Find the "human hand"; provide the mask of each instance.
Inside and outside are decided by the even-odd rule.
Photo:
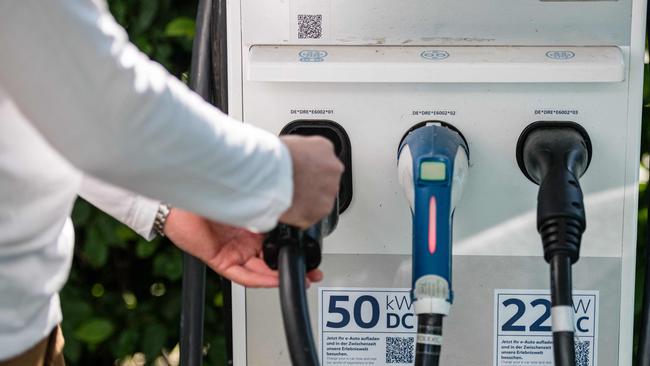
[[[341,176],[344,170],[344,166],[337,157],[334,152],[333,144],[328,140],[319,136],[311,136],[307,137],[293,135],[281,136],[291,155],[293,164],[293,172],[294,192],[291,206],[280,218],[281,222],[305,229],[322,219],[332,211],[336,197],[338,193]]]
[[[263,235],[253,233],[244,229],[214,222],[189,212],[176,208],[172,208],[167,218],[164,229],[165,235],[179,248],[201,260],[217,273],[241,285],[248,287],[277,287],[279,283],[278,272],[270,269],[261,257]],[[307,273],[306,283],[321,281],[323,274],[317,269]]]

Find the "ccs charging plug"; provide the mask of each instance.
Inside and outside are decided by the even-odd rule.
[[[418,324],[416,337],[415,366],[438,366],[440,358],[442,341],[442,325],[444,316],[448,315],[453,300],[452,281],[452,238],[454,210],[459,200],[469,167],[469,151],[467,143],[460,132],[452,126],[439,121],[426,121],[411,128],[403,137],[398,148],[398,162],[397,167],[400,183],[411,208],[413,245],[412,254],[412,297]]]
[[[279,290],[284,328],[292,364],[304,366],[318,366],[318,357],[310,322],[305,290],[305,273],[319,267],[322,256],[322,245],[324,237],[328,236],[337,226],[339,214],[350,204],[352,196],[351,153],[350,141],[344,129],[338,124],[332,121],[318,120],[298,120],[290,123],[282,130],[281,135],[292,134],[308,136],[317,135],[329,139],[333,144],[337,155],[346,167],[334,208],[327,217],[305,230],[284,224],[280,224],[266,236],[263,245],[263,256],[266,263],[270,268],[278,270],[280,279]]]

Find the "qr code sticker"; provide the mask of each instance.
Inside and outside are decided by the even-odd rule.
[[[323,16],[320,14],[314,15],[302,14],[298,14],[298,39],[318,39],[322,38],[323,34],[323,28],[322,24]]]
[[[406,363],[410,364],[414,362],[414,337],[386,337],[386,363],[391,364],[400,363],[398,364]]]
[[[591,343],[588,339],[584,341],[576,341],[575,344],[576,366],[591,366],[591,357],[590,353],[591,349]]]

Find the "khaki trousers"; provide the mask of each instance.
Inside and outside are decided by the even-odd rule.
[[[64,339],[59,325],[53,329],[50,335],[41,341],[33,347],[22,354],[6,361],[0,361],[0,366],[65,366],[63,351]]]

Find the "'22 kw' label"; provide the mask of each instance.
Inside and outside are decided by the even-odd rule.
[[[332,365],[411,365],[414,361],[414,341],[416,322],[413,312],[409,289],[345,288],[319,288],[319,327],[321,364],[325,366]]]
[[[495,290],[494,308],[495,314],[495,366],[521,366],[526,365],[553,366],[553,359],[551,318],[551,302],[548,290]],[[573,297],[574,325],[576,340],[576,366],[597,366],[598,307],[599,297],[598,291],[574,291]]]

